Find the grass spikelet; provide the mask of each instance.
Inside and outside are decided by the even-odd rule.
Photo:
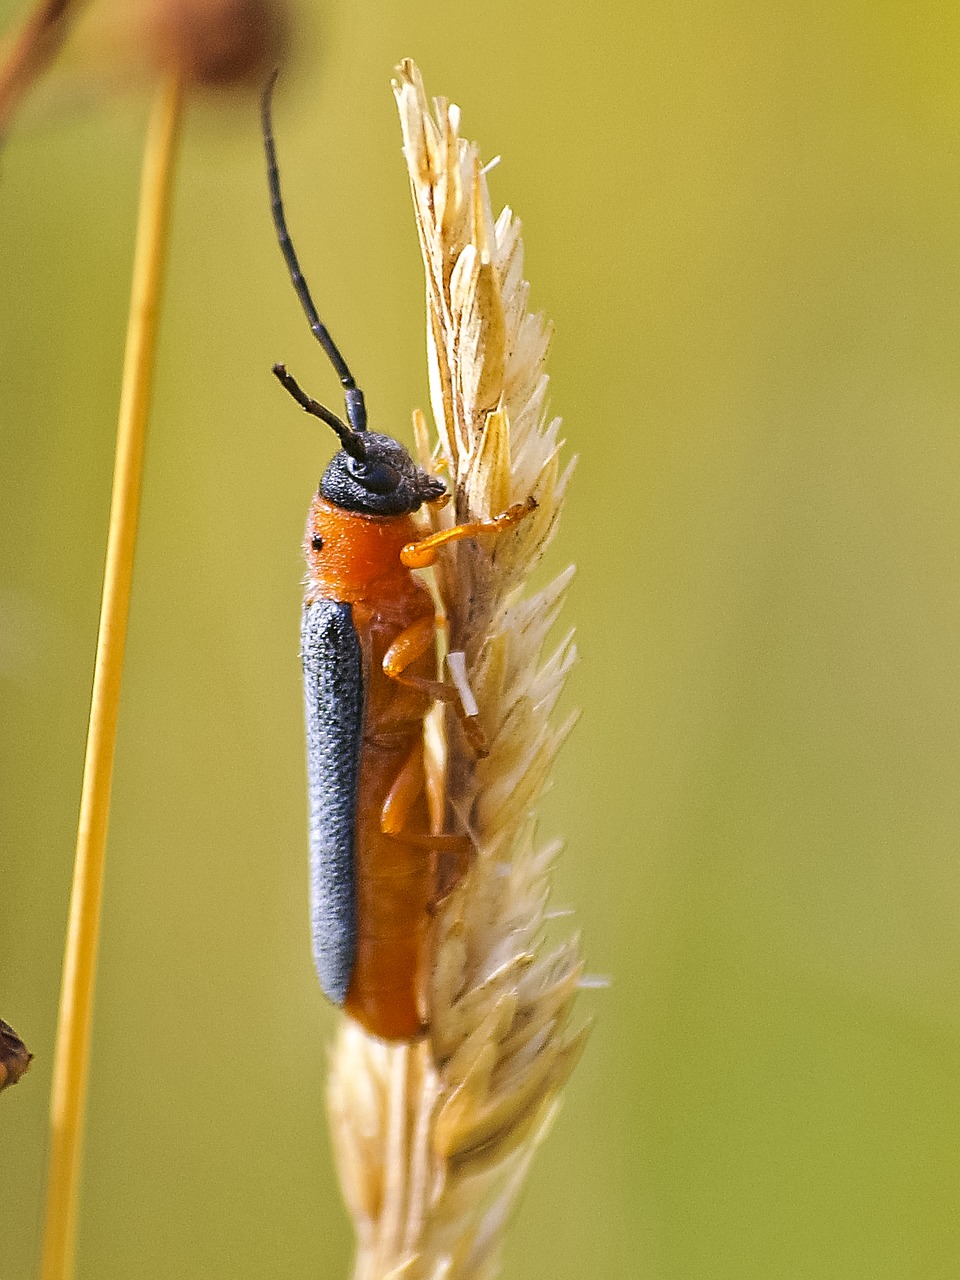
[[[418,1045],[386,1045],[346,1019],[333,1052],[329,1106],[344,1193],[358,1233],[357,1280],[488,1280],[498,1274],[503,1229],[534,1153],[551,1125],[562,1088],[584,1044],[587,1029],[568,1030],[582,968],[576,938],[548,951],[543,940],[549,870],[560,846],[539,844],[533,820],[555,757],[573,721],[557,724],[550,717],[576,652],[569,636],[545,659],[542,646],[561,606],[572,569],[528,599],[521,587],[554,533],[571,467],[559,466],[559,420],[547,417],[544,364],[550,333],[542,317],[528,312],[519,222],[507,208],[494,220],[478,148],[459,137],[459,109],[439,99],[430,110],[417,67],[405,61],[394,83],[426,277],[428,350],[432,406],[454,500],[439,517],[446,525],[490,517],[533,496],[537,510],[500,537],[462,541],[444,550],[437,577],[448,621],[448,650],[463,655],[463,669],[477,701],[487,754],[479,757],[465,742],[455,716],[436,711],[426,737],[434,774],[444,778],[445,827],[468,830],[477,850],[472,866],[438,911],[434,964],[429,980],[430,1037]],[[415,415],[415,434],[426,465],[429,449],[422,415]]]

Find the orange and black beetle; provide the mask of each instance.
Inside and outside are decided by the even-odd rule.
[[[532,499],[494,518],[425,535],[412,518],[422,505],[447,501],[444,482],[417,465],[398,440],[368,430],[363,395],[314,307],[286,226],[270,118],[271,82],[262,101],[262,121],[274,222],[293,284],[313,331],[338,373],[346,400],[346,422],[307,395],[281,364],[273,373],[303,409],[331,426],[342,446],[324,472],[310,510],[304,546],[308,566],[301,641],[305,698],[310,829],[311,919],[315,962],[324,992],[373,1034],[389,1040],[410,1040],[424,1031],[430,1017],[420,994],[428,955],[431,914],[437,899],[436,854],[469,850],[467,836],[431,833],[426,797],[423,720],[434,699],[456,700],[454,688],[436,679],[436,619],[433,598],[412,570],[430,566],[446,542],[510,528],[533,509]]]

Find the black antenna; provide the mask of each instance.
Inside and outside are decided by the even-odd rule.
[[[312,330],[334,367],[344,390],[348,423],[354,431],[365,431],[367,424],[364,397],[343,357],[325,326],[320,320],[299,263],[285,219],[271,118],[272,96],[280,69],[273,72],[263,94],[261,102],[261,125],[266,154],[268,181],[273,219],[280,247],[287,265],[293,285]],[[305,409],[302,392],[299,397],[292,391],[290,385],[281,377],[283,384]],[[334,424],[327,418],[323,418],[330,426]]]
[[[336,432],[345,451],[358,461],[366,461],[366,445],[361,435],[341,420],[337,415],[305,393],[283,364],[278,363],[273,366],[272,371],[280,383],[304,410],[322,420]]]

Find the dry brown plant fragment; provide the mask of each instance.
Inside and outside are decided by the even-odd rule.
[[[477,851],[468,872],[437,911],[435,960],[427,994],[431,1034],[420,1044],[385,1044],[345,1018],[333,1053],[329,1107],[344,1194],[358,1232],[357,1280],[490,1280],[499,1273],[502,1232],[533,1155],[548,1130],[587,1033],[568,1027],[582,968],[575,936],[549,950],[544,940],[549,871],[560,846],[537,841],[535,811],[573,717],[557,725],[551,716],[576,653],[570,635],[544,659],[542,649],[559,612],[572,569],[533,596],[523,596],[523,585],[555,529],[571,468],[559,466],[559,420],[547,417],[545,360],[550,333],[541,316],[529,312],[519,223],[507,208],[494,220],[478,148],[459,137],[459,110],[442,99],[429,106],[417,67],[405,60],[394,83],[426,277],[428,349],[433,414],[454,500],[440,517],[445,525],[489,518],[533,496],[537,509],[513,530],[498,537],[464,541],[445,549],[438,570],[439,591],[448,620],[448,644],[477,700],[486,753],[480,755],[465,742],[454,716],[437,711],[428,722],[427,748],[433,774],[444,778],[446,829],[467,830]],[[415,415],[415,429],[425,465],[430,453],[423,415]]]
[[[0,1091],[19,1082],[28,1068],[33,1057],[11,1026],[0,1018]]]
[[[0,45],[0,142],[7,132],[16,111],[32,84],[55,58],[64,40],[70,24],[80,6],[79,0],[37,0],[14,35],[6,38]]]
[[[225,95],[261,90],[269,72],[285,59],[294,20],[287,0],[35,0],[16,29],[0,37],[0,143],[28,95],[59,59],[54,86],[49,86],[43,112],[76,111],[78,104],[97,103],[116,93],[152,87],[158,76],[174,76],[189,91]]]

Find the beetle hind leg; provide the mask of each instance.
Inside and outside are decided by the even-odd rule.
[[[473,851],[473,843],[468,835],[421,832],[411,832],[405,828],[411,813],[426,788],[423,766],[423,755],[421,746],[417,744],[398,773],[382,806],[380,817],[381,831],[386,835],[402,839],[404,843],[435,854],[463,858]]]
[[[380,817],[380,829],[384,834],[409,840],[405,828],[412,810],[425,791],[425,780],[423,766],[423,749],[421,744],[417,743],[399,771],[382,805]]]

